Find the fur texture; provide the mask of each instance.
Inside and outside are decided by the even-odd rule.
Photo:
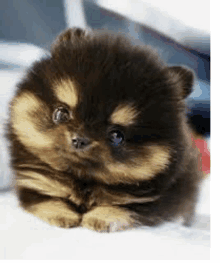
[[[191,146],[191,139],[185,112],[185,98],[191,93],[193,84],[193,72],[183,67],[167,67],[149,47],[142,48],[133,46],[123,36],[95,31],[88,34],[81,29],[69,29],[58,36],[51,48],[51,56],[36,63],[29,69],[25,77],[18,85],[17,91],[10,105],[10,115],[7,130],[7,137],[11,145],[11,163],[16,176],[16,189],[22,208],[53,225],[66,228],[80,226],[99,231],[116,231],[143,225],[155,225],[182,215],[187,226],[192,222],[200,178],[197,167],[197,154]]]

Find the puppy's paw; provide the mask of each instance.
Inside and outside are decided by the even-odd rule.
[[[43,220],[48,222],[51,225],[63,228],[70,228],[77,227],[79,224],[79,220],[78,220],[71,218],[64,217],[60,216],[62,217],[50,218],[46,218],[46,219],[44,218]]]
[[[79,226],[81,218],[80,217],[77,213],[69,209],[69,208],[66,204],[61,201],[54,200],[50,200],[52,201],[49,201],[38,204],[33,205],[27,209],[26,210],[39,218],[44,221],[50,224],[51,225],[64,228],[69,228]]]
[[[134,227],[134,221],[131,217],[130,213],[124,210],[114,207],[98,207],[84,215],[81,225],[86,228],[100,232],[113,232],[125,230]]]
[[[85,219],[87,220],[83,220],[82,225],[87,228],[93,230],[100,232],[110,232],[110,224],[107,222],[103,220],[101,220],[97,218],[92,218],[92,217],[90,218]]]

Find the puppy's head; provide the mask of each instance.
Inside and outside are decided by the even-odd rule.
[[[51,57],[36,63],[29,71],[26,78],[19,84],[17,93],[11,104],[11,127],[18,143],[22,145],[32,154],[55,169],[61,171],[70,171],[71,176],[84,177],[91,177],[106,183],[133,182],[139,180],[147,180],[168,169],[174,155],[178,152],[182,134],[181,129],[185,113],[184,100],[190,93],[192,88],[193,76],[192,72],[182,67],[166,67],[148,47],[142,49],[132,46],[125,38],[104,33],[95,33],[87,34],[83,31],[78,29],[70,29],[60,35],[52,46]]]

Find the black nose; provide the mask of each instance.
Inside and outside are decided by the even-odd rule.
[[[73,146],[77,149],[82,149],[86,148],[90,143],[90,140],[87,138],[83,138],[77,137],[72,139]]]

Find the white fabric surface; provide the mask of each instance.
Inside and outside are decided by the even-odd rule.
[[[182,260],[195,259],[200,260],[209,259],[210,255],[210,211],[209,209],[210,181],[208,178],[203,185],[199,203],[197,209],[197,222],[190,228],[183,227],[180,222],[171,223],[155,228],[146,227],[129,231],[106,234],[101,234],[85,229],[79,228],[67,230],[50,226],[22,210],[19,206],[14,193],[0,193],[0,259],[105,259],[152,259],[161,260],[182,259]],[[15,84],[22,76],[22,71],[6,70],[0,70],[0,122],[4,123],[7,113],[7,104],[13,93]],[[6,143],[0,131],[0,177],[7,186],[8,180],[12,175],[8,163],[8,153],[6,147]],[[29,58],[30,54],[21,48],[20,53],[24,52],[20,57],[25,60],[25,51]],[[32,63],[30,59],[26,66]],[[0,123],[0,129],[3,128]]]

